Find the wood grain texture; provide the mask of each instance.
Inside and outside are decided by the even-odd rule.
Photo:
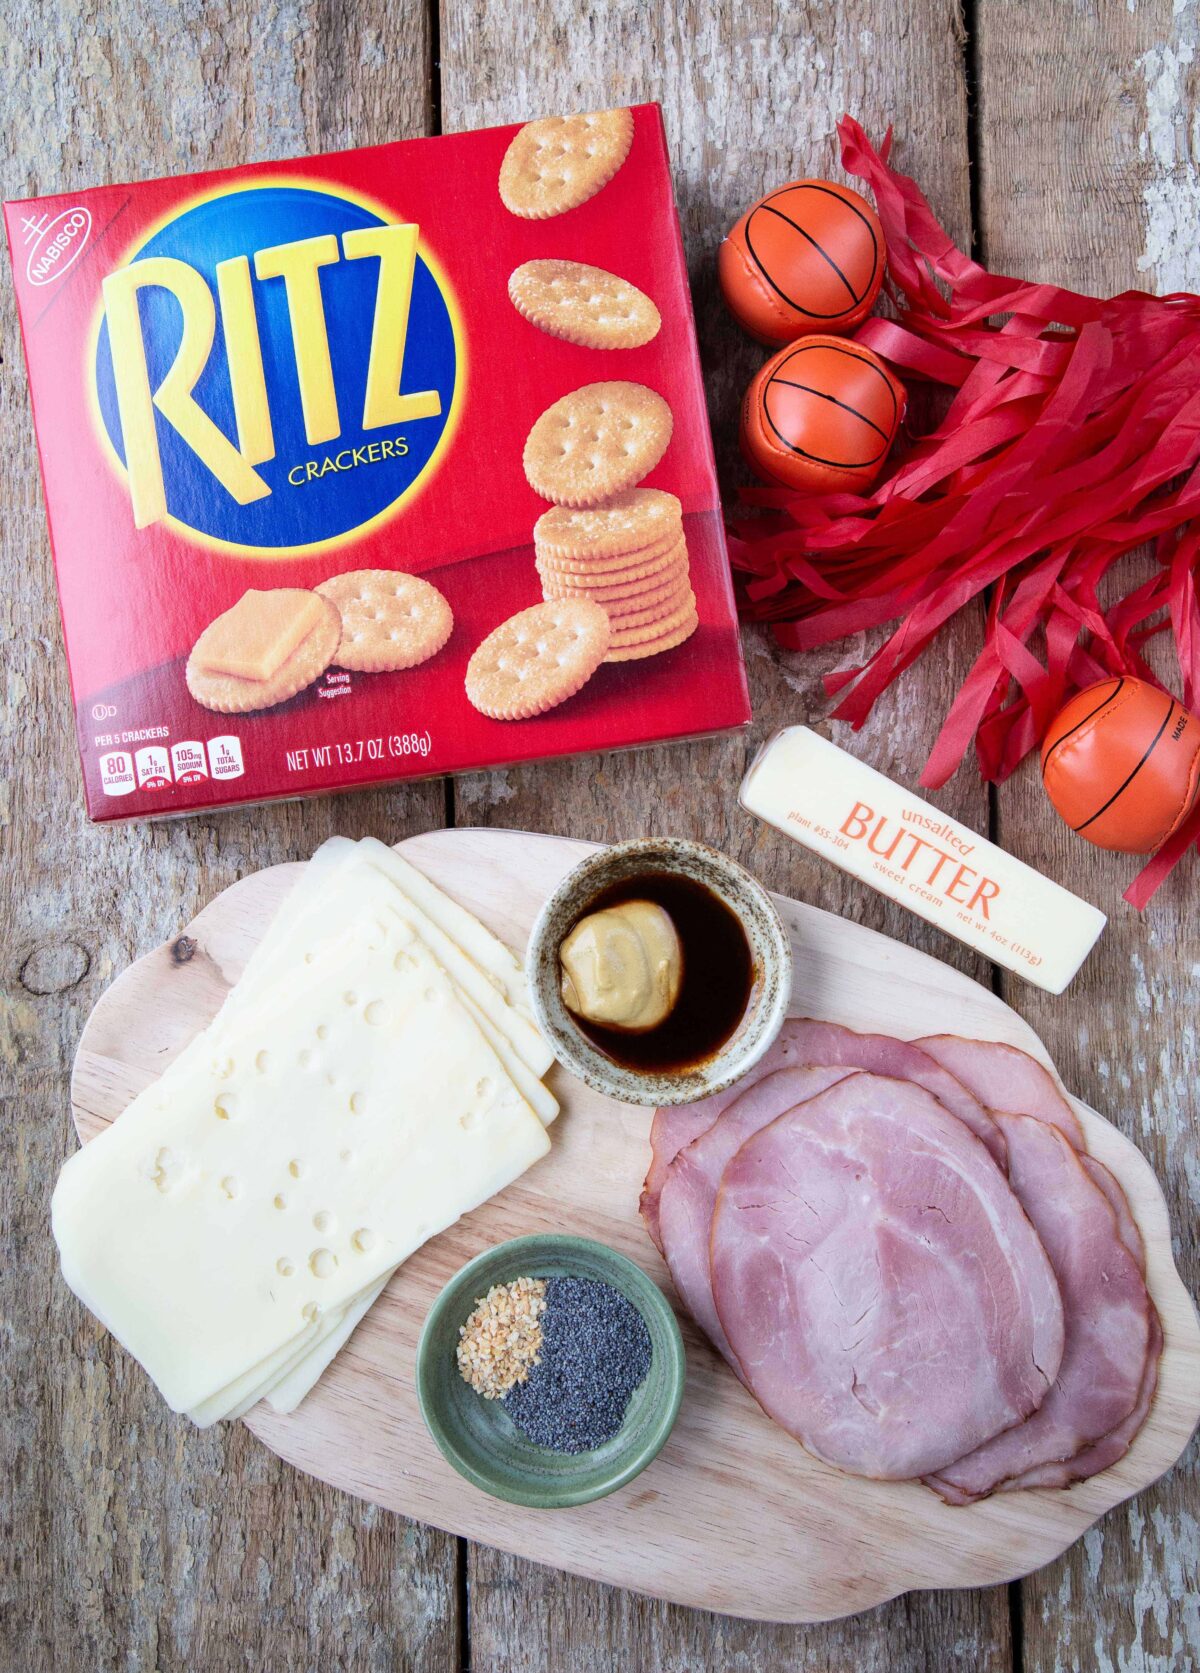
[[[167,1412],[63,1287],[47,1230],[48,1191],[71,1145],[65,1079],[78,1033],[94,999],[132,957],[179,928],[213,892],[249,869],[307,852],[335,829],[396,835],[442,821],[441,785],[150,825],[91,828],[84,817],[66,674],[12,288],[0,284],[4,376],[0,384],[6,511],[0,526],[3,763],[0,767],[0,1226],[4,1373],[0,1378],[0,1666],[22,1673],[95,1673],[120,1668],[289,1668],[310,1665],[310,1645],[322,1667],[452,1669],[459,1661],[457,1550],[453,1539],[363,1506],[285,1468],[236,1425],[202,1435]],[[427,132],[430,125],[428,22],[423,8],[308,0],[257,0],[248,4],[131,0],[117,7],[68,0],[1,10],[0,87],[7,141],[1,195],[11,197]]]
[[[1165,1203],[1142,1154],[1094,1111],[1078,1104],[1090,1151],[1121,1180],[1146,1243],[1148,1280],[1166,1335],[1154,1407],[1129,1454],[1116,1467],[1067,1492],[1000,1494],[966,1511],[950,1508],[918,1484],[864,1481],[819,1464],[769,1421],[689,1323],[686,1401],[663,1453],[636,1483],[596,1504],[552,1513],[503,1504],[464,1484],[437,1451],[421,1419],[414,1386],[415,1347],[429,1306],[467,1259],[514,1236],[567,1227],[621,1249],[669,1289],[667,1272],[641,1225],[636,1206],[648,1159],[651,1111],[615,1104],[560,1072],[553,1083],[562,1105],[549,1154],[514,1185],[427,1244],[402,1267],[313,1392],[287,1417],[259,1404],[246,1425],[285,1459],[371,1501],[555,1566],[683,1603],[771,1621],[841,1617],[915,1586],[959,1586],[1013,1579],[1075,1540],[1099,1513],[1169,1469],[1200,1419],[1200,1323],[1172,1263]],[[130,1101],[215,1015],[298,876],[299,867],[265,869],[222,893],[186,927],[187,959],[174,940],[136,962],[102,997],[84,1029],[72,1079],[72,1113],[85,1141],[118,1116]],[[1042,1042],[995,994],[945,964],[833,914],[776,896],[794,956],[792,1013],[915,1038],[936,1029],[1009,1042],[1044,1057]],[[461,829],[420,835],[399,845],[403,855],[512,947],[523,948],[540,905],[591,846],[529,833]]]
[[[960,237],[970,236],[962,19],[957,5],[943,0],[886,9],[866,3],[772,5],[766,0],[658,0],[589,5],[564,0],[515,7],[499,0],[442,0],[442,117],[447,129],[654,97],[663,105],[723,485],[728,496],[745,475],[736,456],[736,414],[743,389],[764,355],[729,322],[716,291],[714,257],[718,240],[750,201],[783,178],[839,173],[834,123],[849,108],[877,134],[894,120],[902,136],[901,164],[920,175],[941,215]],[[756,721],[750,734],[724,740],[470,776],[454,782],[455,822],[517,826],[598,839],[661,834],[701,837],[731,852],[772,887],[839,911],[927,948],[986,981],[987,965],[875,894],[845,879],[737,809],[733,793],[757,745],[780,724],[818,718],[826,711],[820,676],[863,653],[862,639],[805,658],[782,654],[764,631],[744,634]],[[476,1669],[673,1668],[940,1666],[965,1653],[988,1673],[1012,1665],[1008,1600],[1002,1588],[965,1597],[912,1597],[856,1621],[815,1628],[739,1627],[631,1599],[587,1582],[549,1578],[515,1560],[478,1548],[469,1567],[470,1640]],[[889,697],[852,747],[874,765],[913,783],[948,699],[967,667],[959,631],[913,671],[903,692]],[[946,798],[947,809],[979,830],[988,822],[987,794],[964,775]],[[537,1607],[518,1607],[531,1587]]]
[[[1066,51],[1063,10],[990,0],[979,8],[979,218],[983,259],[993,268],[1105,295],[1134,285],[1155,290],[1200,289],[1196,220],[1200,181],[1195,154],[1197,9],[1194,2],[1070,8]],[[1111,923],[1064,1004],[1004,978],[1003,995],[1051,1042],[1072,1088],[1107,1110],[1151,1160],[1170,1200],[1179,1269],[1194,1295],[1200,1287],[1200,1144],[1194,1088],[1197,1082],[1195,860],[1180,868],[1142,915],[1120,898],[1139,862],[1088,847],[1051,815],[1032,762],[997,797],[997,838],[1006,847],[1107,911]],[[1154,1490],[1103,1520],[1074,1551],[1027,1582],[1022,1590],[1026,1666],[1051,1669],[1186,1669],[1200,1664],[1200,1449],[1194,1442],[1183,1464]],[[1178,690],[1178,668],[1159,642],[1158,673]],[[1150,572],[1146,561],[1128,563],[1124,577],[1136,581]]]

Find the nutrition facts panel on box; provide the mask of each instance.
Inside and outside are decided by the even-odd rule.
[[[231,733],[208,739],[183,739],[171,742],[166,728],[162,728],[162,741],[146,742],[135,748],[137,740],[131,733],[98,739],[100,783],[106,796],[116,798],[136,791],[168,791],[175,785],[193,785],[206,781],[224,781],[243,777],[245,768],[241,738]],[[119,744],[129,747],[109,747]]]

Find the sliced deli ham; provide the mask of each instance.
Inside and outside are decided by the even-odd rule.
[[[658,1216],[659,1197],[674,1158],[680,1151],[713,1126],[725,1110],[763,1078],[785,1067],[801,1065],[811,1060],[804,1055],[804,1048],[811,1044],[811,1028],[828,1026],[810,1023],[807,1019],[788,1018],[784,1023],[779,1034],[757,1064],[733,1086],[689,1105],[662,1108],[655,1112],[650,1132],[651,1160],[644,1182],[638,1209],[653,1243],[663,1252]]]
[[[1111,1467],[1125,1456],[1149,1414],[1157,1388],[1159,1361],[1164,1344],[1160,1318],[1155,1310],[1150,1321],[1150,1343],[1134,1406],[1123,1420],[1094,1443],[1084,1447],[1071,1458],[1030,1469],[1002,1484],[1000,1490],[1005,1492],[1036,1487],[1065,1489],[1077,1481],[1085,1480]]]
[[[1081,1164],[1093,1182],[1106,1197],[1117,1221],[1118,1232],[1122,1241],[1138,1263],[1139,1270],[1145,1275],[1145,1250],[1140,1230],[1134,1218],[1123,1188],[1109,1169],[1089,1155],[1083,1154],[1080,1158]]]
[[[1069,1459],[1032,1468],[1003,1484],[1003,1491],[1037,1487],[1067,1488],[1074,1482],[1084,1480],[1112,1466],[1125,1455],[1148,1415],[1157,1389],[1159,1361],[1164,1344],[1161,1324],[1156,1308],[1152,1307],[1147,1352],[1135,1402],[1129,1414],[1098,1440],[1084,1447]],[[1119,1236],[1145,1276],[1144,1243],[1122,1186],[1105,1166],[1086,1154],[1079,1159],[1087,1174],[1106,1196],[1116,1216]]]
[[[915,1044],[879,1034],[861,1033],[837,1024],[809,1019],[792,1019],[786,1026],[799,1061],[820,1067],[841,1066],[912,1082],[926,1090],[978,1137],[1001,1168],[1006,1165],[1004,1137],[977,1094]]]
[[[1057,1280],[1032,1225],[984,1145],[927,1090],[908,1081],[857,1072],[748,1137],[724,1171],[713,1214],[710,1259],[716,1313],[746,1382],[765,1410],[816,1455],[854,1474],[890,1479],[935,1473],[1038,1409],[1058,1371],[1063,1349],[1063,1315]]]
[[[988,1109],[1033,1116],[1058,1128],[1077,1152],[1087,1148],[1079,1120],[1052,1073],[1028,1053],[1002,1042],[976,1040],[948,1034],[922,1038],[915,1043],[973,1093]]]
[[[928,1482],[952,1504],[975,1500],[1046,1466],[1059,1466],[1125,1422],[1138,1403],[1150,1344],[1152,1309],[1137,1258],[1123,1240],[1112,1205],[1059,1129],[1031,1116],[999,1115],[1008,1143],[1011,1187],[1033,1222],[1057,1276],[1064,1309],[1065,1335],[1062,1361],[1052,1388],[1035,1413],[937,1473]]]
[[[647,1231],[661,1254],[663,1248],[659,1226],[659,1199],[670,1165],[679,1151],[711,1127],[725,1107],[740,1095],[753,1076],[755,1071],[731,1088],[690,1105],[666,1107],[656,1110],[651,1127],[651,1161],[644,1182],[639,1204],[639,1211]]]
[[[713,1300],[709,1255],[712,1215],[723,1170],[745,1140],[784,1113],[830,1087],[851,1072],[845,1069],[802,1066],[775,1070],[732,1101],[710,1128],[679,1151],[669,1169],[658,1200],[658,1221],[662,1250],[682,1302],[719,1352],[737,1369]]]
[[[733,1101],[746,1093],[755,1083],[785,1067],[808,1065],[858,1069],[910,1080],[926,1088],[985,1143],[1000,1167],[1005,1166],[1004,1139],[980,1099],[919,1047],[884,1035],[860,1033],[833,1023],[792,1017],[752,1072],[733,1087],[691,1105],[662,1109],[655,1113],[650,1136],[652,1154],[639,1205],[644,1225],[658,1248],[663,1251],[658,1214],[659,1196],[674,1157],[696,1138],[710,1129]]]
[[[1076,1115],[1052,1073],[1025,1052],[999,1042],[983,1042],[947,1035],[922,1039],[917,1043],[992,1106],[1034,1116],[1057,1127],[1080,1156],[1081,1165],[1107,1198],[1117,1220],[1119,1235],[1144,1272],[1144,1253],[1141,1236],[1120,1183],[1101,1163],[1084,1153],[1084,1133]],[[1145,1360],[1133,1407],[1124,1418],[1099,1439],[1080,1448],[1072,1457],[1030,1468],[1000,1485],[1002,1492],[1034,1487],[1064,1487],[1106,1470],[1124,1456],[1147,1417],[1156,1392],[1163,1337],[1157,1311],[1152,1307]],[[955,1502],[972,1502],[968,1496],[959,1496]]]

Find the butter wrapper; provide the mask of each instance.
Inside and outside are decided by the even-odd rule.
[[[1066,988],[1092,949],[1107,921],[1101,911],[804,726],[779,730],[761,749],[745,776],[738,796],[741,806],[801,844],[1034,985],[1056,994]]]

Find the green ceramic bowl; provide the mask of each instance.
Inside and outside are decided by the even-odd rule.
[[[416,1391],[426,1425],[443,1455],[468,1481],[497,1498],[534,1508],[558,1508],[591,1502],[617,1490],[638,1475],[658,1454],[672,1429],[682,1397],[686,1368],[683,1344],[673,1311],[661,1291],[633,1261],[602,1244],[582,1237],[549,1234],[518,1238],[481,1253],[450,1280],[429,1311],[419,1343],[416,1364]],[[651,1335],[652,1359],[648,1376],[631,1397],[624,1424],[616,1436],[597,1449],[579,1454],[557,1454],[529,1442],[513,1425],[500,1400],[484,1400],[462,1378],[455,1359],[460,1329],[488,1288],[522,1277],[572,1276],[602,1281],[619,1290],[637,1307]]]

